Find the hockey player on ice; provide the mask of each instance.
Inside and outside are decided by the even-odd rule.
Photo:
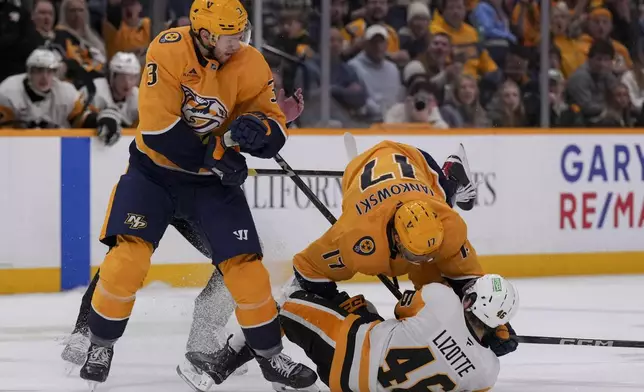
[[[282,340],[277,307],[272,294],[268,272],[262,262],[263,252],[250,209],[241,186],[249,175],[243,152],[262,159],[270,159],[278,153],[287,140],[286,119],[278,104],[270,69],[260,52],[249,45],[250,31],[247,12],[238,0],[194,0],[190,12],[190,26],[166,30],[157,36],[148,48],[144,75],[139,88],[139,123],[135,140],[131,143],[129,165],[114,188],[99,239],[110,248],[101,265],[88,316],[90,345],[79,375],[94,387],[108,378],[115,351],[114,347],[125,331],[134,307],[137,291],[142,287],[149,270],[153,253],[159,245],[167,228],[178,218],[191,226],[203,242],[234,300],[236,317],[264,375],[271,382],[297,389],[314,388],[317,377],[314,371],[282,354]],[[244,239],[234,235],[242,228]],[[225,135],[229,135],[235,145],[227,141]]]
[[[0,84],[0,125],[5,127],[20,128],[39,128],[43,129],[58,128],[90,128],[101,129],[104,135],[120,133],[121,126],[118,120],[120,116],[112,109],[108,108],[97,113],[92,111],[82,94],[70,83],[61,80],[56,77],[56,73],[61,64],[59,56],[51,50],[43,49],[35,49],[30,55],[26,62],[27,73],[10,76]]]
[[[511,283],[499,275],[488,274],[470,281],[464,288],[462,301],[451,288],[441,283],[432,283],[417,291],[407,291],[395,307],[396,319],[383,320],[370,303],[360,296],[366,305],[360,314],[352,313],[321,297],[305,291],[297,291],[291,294],[281,308],[280,321],[287,338],[301,347],[315,364],[321,380],[334,392],[376,392],[395,391],[426,391],[430,390],[483,392],[493,388],[500,369],[498,357],[484,343],[483,336],[512,320],[518,309],[519,303],[518,293]]]
[[[223,347],[229,335],[226,325],[234,311],[234,301],[225,285],[221,274],[216,269],[205,287],[195,300],[193,319],[186,347],[186,352],[198,352],[211,354]],[[92,296],[100,275],[100,269],[93,278],[82,299],[76,323],[71,335],[65,339],[64,348],[61,354],[61,358],[68,363],[69,372],[74,371],[85,362],[89,341],[88,318]],[[286,97],[284,89],[278,92],[277,102],[286,117],[288,123],[295,121],[304,110],[304,101],[302,93],[299,88],[292,97]],[[210,252],[192,226],[183,220],[175,219],[171,224],[181,235],[207,258],[211,257]],[[247,372],[247,365],[243,364],[233,374],[240,375]],[[185,372],[190,372],[191,365],[187,364]],[[185,377],[180,371],[180,377]]]

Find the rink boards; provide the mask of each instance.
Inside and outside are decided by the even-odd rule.
[[[428,152],[440,163],[461,143],[465,145],[475,180],[480,181],[478,205],[471,211],[461,213],[468,225],[470,239],[487,271],[513,276],[536,276],[644,273],[644,130],[572,130],[537,133],[532,130],[460,131],[391,130],[354,130],[360,152],[381,140],[389,139],[412,144]],[[92,268],[100,265],[107,248],[97,241],[112,188],[126,168],[131,132],[110,149],[102,146],[85,131],[0,131],[0,293],[60,291],[87,284]],[[288,275],[291,257],[329,228],[326,220],[287,177],[249,177],[244,188],[261,236],[267,265],[277,284]],[[159,280],[175,286],[202,285],[212,270],[209,262],[189,245],[173,229],[169,229],[155,255],[148,280]],[[343,170],[347,162],[341,130],[295,130],[281,154],[294,168]],[[306,178],[312,188],[336,216],[340,214],[341,196],[340,179]],[[278,168],[274,162],[249,158],[249,168]]]

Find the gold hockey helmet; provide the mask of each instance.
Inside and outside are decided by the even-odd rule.
[[[195,0],[192,4],[190,11],[190,16],[191,28],[195,37],[200,37],[200,33],[203,29],[210,33],[208,45],[214,47],[219,36],[224,35],[233,35],[243,33],[242,42],[247,44],[250,42],[251,30],[247,12],[239,0]]]
[[[417,200],[404,203],[398,209],[395,214],[394,221],[394,227],[398,236],[398,241],[397,246],[403,257],[407,260],[414,263],[431,261],[431,254],[439,249],[443,241],[444,235],[444,229],[442,223],[433,209],[424,201]]]

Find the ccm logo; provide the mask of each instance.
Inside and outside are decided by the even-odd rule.
[[[576,345],[597,346],[613,346],[613,341],[604,341],[588,339],[561,339],[560,344],[567,345]]]

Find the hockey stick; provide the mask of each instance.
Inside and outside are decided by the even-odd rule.
[[[328,221],[332,225],[338,221],[331,212],[319,199],[316,195],[290,166],[278,152],[274,158],[274,159],[293,181],[296,185],[322,214]],[[402,298],[402,294],[386,276],[379,274],[378,277],[382,282],[398,299]]]
[[[644,341],[618,340],[593,339],[577,338],[554,337],[540,336],[516,336],[519,342],[523,343],[534,344],[563,345],[591,346],[600,347],[613,347],[636,348],[644,348]]]
[[[295,170],[293,171],[296,175],[303,176],[313,177],[332,178],[341,178],[343,175],[343,171],[319,170]],[[249,176],[289,176],[289,173],[283,170],[277,169],[248,169]]]

